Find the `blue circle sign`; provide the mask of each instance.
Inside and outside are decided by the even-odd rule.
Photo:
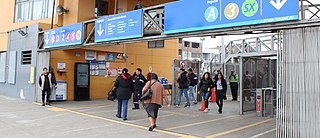
[[[218,9],[216,7],[212,6],[211,6],[207,8],[205,12],[205,18],[208,22],[212,22],[216,21],[217,17],[218,19],[219,12],[218,14]]]

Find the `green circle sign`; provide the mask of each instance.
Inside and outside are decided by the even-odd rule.
[[[245,16],[250,17],[254,16],[258,11],[259,10],[259,6],[257,1],[255,0],[247,0],[243,3],[242,8],[242,12]]]

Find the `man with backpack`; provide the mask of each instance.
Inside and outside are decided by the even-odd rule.
[[[188,69],[188,73],[189,85],[189,93],[190,101],[192,97],[194,101],[194,104],[197,104],[197,100],[194,95],[195,91],[195,88],[198,83],[198,76],[195,74],[194,73],[192,69],[190,69],[192,68]]]

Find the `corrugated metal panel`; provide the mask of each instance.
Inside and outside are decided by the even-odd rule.
[[[277,126],[277,138],[284,138],[289,137],[298,138],[307,137],[316,138],[320,137],[320,117],[319,119],[320,111],[320,88],[319,90],[320,74],[319,70],[320,68],[319,60],[320,62],[320,41],[318,40],[320,36],[320,28],[316,27],[309,28],[288,30],[283,31],[283,45],[280,43],[279,62],[279,70],[280,74],[279,83],[278,103]]]

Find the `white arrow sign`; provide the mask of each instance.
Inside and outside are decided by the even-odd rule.
[[[279,10],[284,6],[287,1],[288,0],[282,0],[282,1],[280,0],[276,0],[276,3],[275,0],[270,0],[270,4],[274,6],[277,10]]]
[[[97,30],[98,35],[101,36],[104,31],[104,29],[102,29],[101,23],[99,26],[99,30]]]

